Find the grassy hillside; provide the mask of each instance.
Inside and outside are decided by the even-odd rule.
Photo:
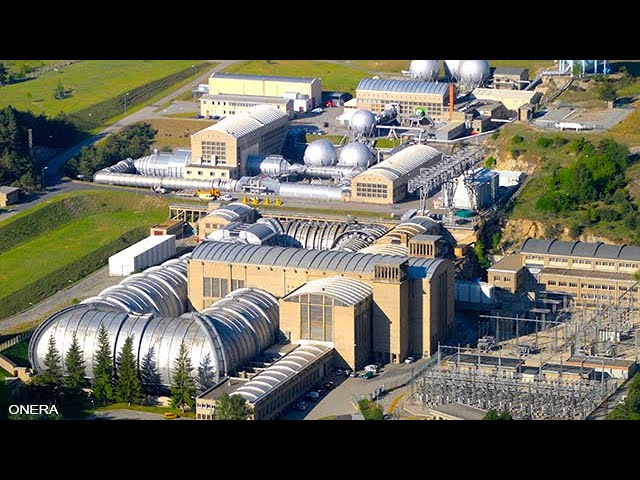
[[[235,73],[261,75],[307,77],[316,77],[321,78],[323,91],[345,91],[354,94],[356,87],[360,80],[369,76],[367,72],[346,65],[330,63],[317,60],[254,60],[235,63],[224,69],[224,73]]]
[[[5,248],[0,255],[0,318],[15,312],[30,302],[35,302],[50,295],[60,288],[78,280],[87,274],[103,265],[107,257],[147,235],[149,226],[166,218],[166,200],[162,198],[116,191],[92,191],[61,195],[56,200],[29,210],[0,224],[0,233]]]
[[[49,72],[36,79],[1,87],[0,92],[0,107],[11,105],[20,110],[27,110],[52,116],[62,112],[73,112],[108,99],[150,82],[191,67],[191,66],[202,62],[197,60],[87,60],[69,66],[58,72]],[[70,97],[59,101],[54,98],[54,93],[59,83],[70,92]]]
[[[179,147],[190,148],[190,135],[217,122],[208,120],[197,120],[173,118],[167,118],[165,119],[156,119],[146,120],[145,123],[149,123],[158,132],[155,137],[152,148],[163,149],[170,147],[175,148]]]

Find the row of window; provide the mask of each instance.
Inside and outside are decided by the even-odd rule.
[[[326,306],[301,303],[300,308],[301,334],[301,339],[333,342],[333,306]]]
[[[196,171],[198,176],[204,176],[204,172],[202,170],[198,170]],[[224,178],[225,176],[226,178],[227,172],[222,171],[224,172],[220,172],[220,176]],[[215,172],[214,171],[210,171],[209,174],[210,177],[214,177],[215,176]],[[187,170],[187,175],[191,175],[193,171],[191,170]]]
[[[202,151],[201,155],[203,161],[207,161],[215,159],[217,163],[222,164],[226,164],[226,154],[227,150],[225,142],[215,141],[202,141],[201,147]]]
[[[499,281],[510,282],[511,280],[511,278],[510,277],[506,277],[494,276],[493,279],[494,282],[501,282]]]
[[[595,266],[607,266],[614,267],[617,265],[621,268],[637,269],[640,268],[640,264],[628,262],[619,262],[607,260],[595,260]],[[564,257],[549,257],[549,263],[559,263],[564,265],[568,265],[569,259]],[[572,265],[593,265],[593,260],[589,259],[572,259]],[[544,256],[528,255],[524,258],[530,262],[544,262]]]
[[[581,283],[580,287],[584,289],[602,290],[606,290],[615,291],[616,287],[612,285],[591,284],[587,283]],[[573,288],[577,288],[578,284],[575,282],[558,281],[554,280],[549,280],[545,283],[549,286],[556,286]],[[619,291],[626,291],[627,287],[623,286],[619,286]],[[635,288],[629,289],[633,292],[637,292],[639,288],[633,287]],[[494,281],[496,278],[500,277],[494,277]]]
[[[203,277],[203,296],[210,298],[217,298],[226,296],[229,292],[229,281],[225,278],[221,278]],[[245,284],[243,280],[231,279],[231,291],[243,288]]]
[[[357,183],[356,186],[356,196],[378,198],[386,198],[388,195],[388,190],[387,185],[374,184],[364,183]]]

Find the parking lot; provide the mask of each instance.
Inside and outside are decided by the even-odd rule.
[[[356,407],[358,400],[369,395],[378,388],[382,388],[387,381],[387,386],[397,384],[398,380],[405,377],[411,370],[412,366],[405,364],[383,366],[382,370],[369,379],[349,377],[342,375],[337,375],[335,371],[321,381],[321,385],[332,381],[336,387],[322,393],[318,399],[313,401],[303,398],[293,403],[290,408],[279,418],[285,420],[308,420],[331,419],[337,417],[344,418],[351,415],[352,419],[362,418]],[[395,399],[405,394],[408,388],[406,384],[379,397],[379,403],[384,407],[384,412],[388,413],[390,406]],[[308,405],[307,410],[301,411],[295,407],[300,400],[304,400]]]
[[[586,110],[578,108],[550,108],[544,114],[534,120],[533,123],[537,127],[556,130],[555,123],[563,122],[580,123],[584,125],[586,129],[597,130],[608,130],[627,117],[633,110],[625,108],[620,108],[597,110]]]

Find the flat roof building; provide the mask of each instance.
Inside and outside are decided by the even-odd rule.
[[[475,88],[472,93],[475,99],[496,102],[501,102],[509,110],[516,111],[521,107],[528,104],[537,104],[541,97],[540,92],[519,90],[510,90],[486,88]]]
[[[351,201],[369,203],[392,204],[403,200],[407,194],[407,185],[409,178],[417,174],[421,169],[434,165],[442,159],[442,153],[432,147],[424,145],[413,145],[405,148],[353,178],[351,185]]]
[[[285,113],[291,118],[293,111],[293,100],[282,97],[261,96],[249,95],[221,94],[205,94],[200,97],[201,116],[210,117],[216,116],[223,117],[242,113],[258,105],[268,105],[277,109]]]
[[[528,69],[520,67],[496,67],[493,73],[493,84],[495,89],[518,90],[522,90],[528,85],[529,75]]]
[[[319,106],[322,101],[322,88],[320,79],[308,77],[292,77],[219,73],[214,73],[209,80],[209,95],[244,95],[266,97],[286,97],[291,94],[306,95],[311,99],[313,107]]]
[[[281,153],[287,131],[288,117],[286,113],[274,107],[263,105],[258,105],[239,114],[230,116],[217,123],[195,133],[191,137],[192,164],[185,166],[185,178],[200,179],[223,178],[238,178],[246,173],[247,158],[251,155],[264,155]]]
[[[421,110],[425,115],[436,122],[449,120],[448,104],[449,100],[449,83],[443,82],[426,82],[404,79],[379,79],[370,78],[361,80],[356,89],[357,109],[366,109],[376,113],[382,113],[388,104],[396,104],[399,116],[402,121],[407,121],[410,117],[415,116],[417,110]]]
[[[0,207],[5,207],[8,205],[14,204],[18,202],[20,189],[15,187],[4,186],[0,186]]]

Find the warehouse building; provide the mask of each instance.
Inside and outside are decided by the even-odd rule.
[[[335,250],[324,251],[272,246],[264,246],[208,241],[196,247],[188,264],[190,304],[197,309],[204,308],[227,292],[241,285],[245,287],[259,286],[280,299],[281,308],[285,310],[281,331],[294,342],[320,342],[336,348],[338,360],[359,369],[365,359],[399,363],[410,355],[428,355],[437,348],[437,343],[449,337],[453,329],[454,279],[453,264],[447,260],[347,252]],[[328,284],[344,285],[352,285],[351,292],[341,294]],[[349,343],[349,339],[364,335],[368,341]],[[340,276],[345,282],[334,278],[326,283],[312,283]]]
[[[375,165],[352,179],[351,188],[351,201],[356,202],[387,204],[397,203],[405,198],[407,194],[407,185],[409,178],[419,173],[420,169],[432,166],[441,160],[443,154],[432,147],[424,145],[412,145],[401,150],[385,160]]]
[[[205,94],[200,98],[201,111],[201,115],[208,117],[213,117],[215,116],[224,117],[245,112],[250,109],[259,105],[268,105],[275,108],[287,114],[291,119],[293,112],[293,100],[282,97],[260,96],[251,95]]]
[[[109,257],[109,276],[126,276],[135,272],[139,272],[151,266],[159,264],[164,261],[175,255],[176,251],[175,235],[152,235]]]
[[[271,106],[259,105],[237,115],[230,116],[219,122],[191,135],[191,143],[192,163],[185,167],[184,179],[197,179],[208,180],[217,178],[226,179],[236,179],[246,174],[246,168],[247,158],[252,155],[264,155],[281,153],[287,130],[288,118],[287,114]]]
[[[529,75],[528,69],[520,67],[496,67],[493,73],[493,84],[495,89],[512,90],[522,90],[528,85]]]
[[[634,302],[640,301],[640,296],[634,275],[640,268],[640,247],[627,245],[607,245],[602,242],[588,243],[577,241],[565,241],[528,238],[523,244],[518,254],[507,256],[488,270],[488,281],[498,287],[512,291],[523,291],[525,287],[525,273],[529,271],[547,291],[561,293],[569,296],[579,305],[591,306],[610,301],[616,302],[624,294],[626,299],[631,294]]]
[[[505,106],[507,110],[518,111],[520,108],[530,104],[537,105],[540,100],[541,96],[540,92],[519,90],[510,90],[486,88],[475,88],[472,93],[475,98],[479,100],[495,102],[500,102]]]
[[[209,95],[238,95],[247,96],[291,98],[292,96],[309,98],[313,107],[319,106],[322,101],[322,91],[321,80],[317,78],[272,76],[219,73],[214,73],[209,80]]]
[[[198,221],[198,234],[201,239],[205,238],[214,231],[224,227],[234,222],[251,223],[255,223],[257,216],[257,211],[250,206],[239,202],[234,202],[220,207],[210,212]]]
[[[439,122],[449,120],[449,84],[445,82],[437,83],[403,79],[378,79],[371,78],[361,80],[356,90],[357,109],[366,109],[378,114],[384,112],[388,104],[396,105],[400,119],[405,122],[411,117],[415,116],[417,110],[421,111],[434,122]]]

